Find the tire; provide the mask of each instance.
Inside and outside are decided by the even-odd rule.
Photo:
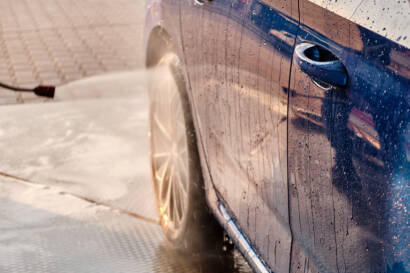
[[[214,253],[222,251],[223,239],[223,231],[207,208],[201,168],[197,148],[196,139],[192,117],[186,91],[186,87],[180,67],[178,57],[173,53],[166,53],[159,61],[156,66],[150,73],[149,81],[150,103],[149,134],[152,178],[155,196],[162,229],[166,237],[173,246],[184,253],[194,254],[212,251]]]

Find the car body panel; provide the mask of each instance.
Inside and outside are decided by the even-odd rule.
[[[307,42],[315,44],[333,53],[345,66],[348,77],[347,88],[332,88],[325,90],[313,82],[312,78],[301,71],[294,58],[290,91],[289,146],[290,215],[293,238],[292,272],[409,272],[408,235],[409,169],[408,153],[409,91],[409,76],[410,68],[409,49],[390,40],[358,24],[307,0],[300,0],[301,25],[296,44]],[[398,28],[404,23],[398,22]]]
[[[182,32],[184,39],[185,56],[192,90],[193,109],[198,120],[198,126],[213,184],[219,195],[229,209],[237,224],[258,252],[274,271],[281,272],[289,269],[291,238],[288,218],[287,151],[287,94],[282,90],[288,88],[291,58],[297,30],[297,1],[213,1],[197,7],[191,0],[187,0],[181,11]]]

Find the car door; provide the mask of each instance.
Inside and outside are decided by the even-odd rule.
[[[213,184],[221,200],[226,204],[238,225],[253,245],[275,272],[289,272],[291,238],[288,215],[287,154],[287,130],[288,88],[292,55],[298,22],[297,1],[273,0],[221,0],[205,1],[203,5],[195,5],[193,0],[184,0],[181,5],[181,23],[187,70],[192,94],[191,99],[197,120],[197,128],[202,142]]]
[[[410,66],[408,1],[350,1],[348,5],[342,1],[300,0],[300,20],[301,24],[296,43],[289,93],[289,146],[288,154],[290,193],[290,223],[293,235],[291,272],[409,272],[408,228],[409,210],[409,162],[410,158],[409,141]]]

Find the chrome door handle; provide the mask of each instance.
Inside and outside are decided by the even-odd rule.
[[[197,5],[201,6],[205,4],[205,2],[212,2],[212,0],[194,0],[194,3]]]
[[[308,43],[302,43],[297,45],[295,49],[296,59],[297,63],[302,71],[308,75],[314,80],[318,80],[323,83],[328,84],[332,86],[344,88],[347,84],[347,74],[346,70],[344,66],[332,53],[321,47],[317,45]]]

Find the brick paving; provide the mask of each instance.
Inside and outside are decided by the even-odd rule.
[[[142,32],[144,17],[145,0],[0,0],[0,81],[22,86],[34,86],[39,83],[59,85],[86,77],[111,72],[137,69],[142,67]],[[40,101],[34,95],[30,94],[19,95],[13,92],[0,90],[0,104],[5,104]]]

